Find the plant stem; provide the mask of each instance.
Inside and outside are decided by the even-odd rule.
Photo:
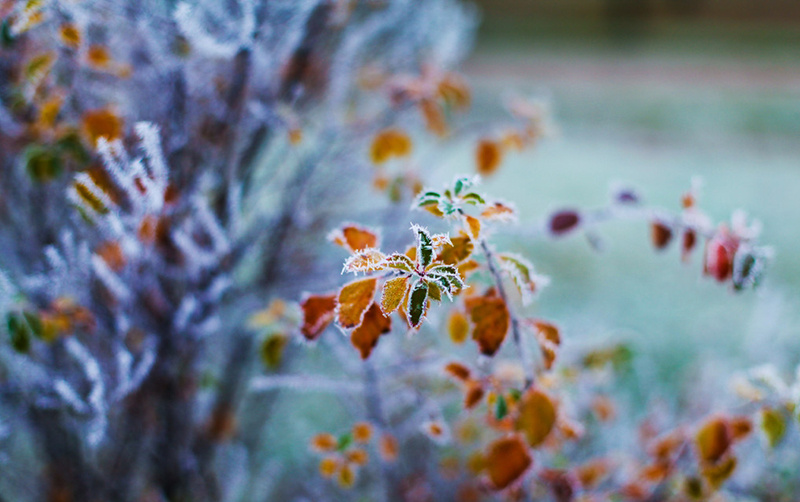
[[[501,275],[496,264],[494,254],[485,240],[486,239],[479,239],[479,243],[487,262],[487,267],[495,282],[496,287],[501,298],[505,304],[508,311],[511,325],[511,329],[513,340],[519,351],[520,357],[525,375],[525,389],[529,388],[535,383],[535,376],[534,369],[528,356],[526,348],[522,340],[519,323],[519,319],[510,305],[507,294],[504,287]]]

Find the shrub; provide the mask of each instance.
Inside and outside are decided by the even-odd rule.
[[[427,186],[428,156],[454,143],[474,145],[474,173],[491,177],[515,151],[534,146],[549,130],[545,106],[520,99],[508,101],[505,122],[461,126],[459,113],[470,104],[470,87],[453,69],[468,49],[476,15],[454,0],[329,1],[67,2],[30,1],[0,3],[2,26],[0,237],[2,241],[0,308],[7,336],[0,348],[2,466],[0,500],[238,500],[346,497],[350,488],[372,498],[419,500],[545,497],[575,499],[705,497],[724,488],[752,431],[760,428],[770,449],[781,444],[798,400],[797,384],[786,384],[769,369],[746,375],[739,388],[753,403],[733,413],[641,424],[641,440],[614,446],[605,441],[633,422],[621,419],[609,382],[622,377],[632,354],[623,343],[584,353],[563,353],[558,323],[530,315],[527,309],[548,282],[526,257],[494,248],[493,237],[518,219],[513,204],[487,196],[471,172],[440,188]],[[730,226],[712,224],[689,190],[677,215],[644,206],[634,191],[622,190],[601,210],[565,209],[548,216],[544,236],[593,235],[606,219],[641,218],[651,223],[653,247],[661,251],[677,240],[683,255],[702,253],[705,275],[738,291],[756,287],[770,253],[756,241],[757,229],[736,214]],[[303,446],[288,452],[265,441],[264,431],[286,412],[295,426],[326,420],[326,393],[341,398],[353,414],[347,426],[307,435],[312,453]],[[319,459],[318,473],[292,463],[297,455]],[[284,389],[294,408],[276,402],[277,389]]]

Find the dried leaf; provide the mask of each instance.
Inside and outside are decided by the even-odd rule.
[[[427,129],[438,136],[443,137],[447,135],[448,129],[442,109],[437,103],[430,99],[424,99],[419,102],[420,109],[426,124]]]
[[[399,449],[397,441],[393,436],[385,432],[381,437],[379,443],[379,453],[382,459],[387,462],[394,462],[397,458]]]
[[[351,342],[360,352],[362,359],[367,359],[376,345],[381,335],[389,332],[391,328],[391,319],[385,316],[378,305],[373,303],[367,311],[360,325],[355,329],[351,335]]]
[[[670,242],[672,238],[672,229],[660,221],[653,221],[651,224],[651,239],[655,248],[659,250],[664,249]]]
[[[722,417],[714,417],[708,421],[698,430],[695,440],[699,457],[703,463],[714,464],[728,451],[731,444],[731,436],[727,421]]]
[[[495,489],[501,490],[506,488],[522,476],[532,463],[532,459],[525,444],[519,436],[514,435],[499,439],[490,444],[485,459],[485,465],[490,481]]]
[[[427,309],[427,304],[429,288],[428,284],[424,281],[417,281],[414,285],[410,292],[407,309],[409,323],[412,328],[417,329],[420,325]]]
[[[274,369],[280,366],[285,348],[289,340],[287,336],[281,333],[275,333],[263,339],[261,346],[260,353],[261,359],[265,366]]]
[[[109,142],[122,137],[123,122],[121,118],[108,109],[89,110],[83,114],[83,130],[91,145],[95,146],[100,137],[105,137]]]
[[[555,213],[550,217],[549,228],[551,233],[558,236],[563,235],[577,228],[581,221],[580,213],[574,210],[562,210]]]
[[[737,458],[729,454],[725,459],[716,464],[704,466],[701,473],[713,490],[717,490],[733,473],[737,465]]]
[[[464,392],[464,403],[465,409],[471,409],[480,403],[485,393],[483,386],[478,381],[469,381],[465,387]]]
[[[330,241],[347,249],[352,253],[370,248],[379,248],[379,238],[376,232],[368,228],[352,224],[348,224],[331,232],[327,237]]]
[[[557,415],[555,405],[548,395],[538,389],[532,388],[522,396],[518,406],[518,414],[515,425],[516,429],[523,432],[529,445],[534,448],[543,443],[555,426]]]
[[[367,248],[355,252],[345,261],[343,269],[348,272],[354,273],[363,272],[371,272],[383,270],[385,265],[386,256],[378,250],[373,248]]]
[[[340,326],[346,329],[354,328],[360,325],[367,310],[372,303],[377,283],[377,279],[373,278],[368,278],[350,282],[340,290],[338,297],[336,309],[338,322]]]
[[[470,377],[470,371],[467,367],[460,363],[455,362],[451,362],[445,366],[444,371],[449,375],[461,382],[466,382]]]
[[[478,219],[468,215],[466,215],[465,218],[466,223],[469,230],[470,237],[473,239],[478,239],[480,234],[481,227],[481,223]]]
[[[381,300],[381,304],[384,314],[388,315],[397,309],[401,304],[408,288],[408,276],[403,276],[387,280],[384,285]]]
[[[469,324],[465,315],[461,312],[455,309],[451,314],[448,321],[448,333],[452,341],[457,344],[465,343],[469,330]]]
[[[484,176],[488,176],[494,173],[501,164],[503,156],[503,151],[501,145],[496,141],[488,139],[483,139],[478,144],[475,152],[477,172]]]
[[[516,217],[516,212],[514,208],[507,204],[496,202],[488,207],[480,214],[484,219],[492,221],[509,222],[515,221]]]
[[[438,260],[450,265],[456,265],[462,262],[471,256],[474,248],[474,244],[469,236],[460,236],[450,238],[450,244],[445,244],[442,248],[437,258]]]
[[[300,305],[303,315],[303,323],[300,330],[307,340],[313,340],[317,339],[333,320],[335,315],[336,303],[336,295],[332,294],[330,295],[309,295],[302,301]]]
[[[409,155],[412,149],[412,143],[410,137],[404,132],[398,129],[392,128],[380,131],[374,138],[370,148],[370,157],[373,163],[379,165],[384,163],[393,157],[400,158]]]
[[[509,327],[509,313],[505,302],[499,297],[482,296],[469,298],[464,302],[474,327],[472,337],[478,344],[482,354],[490,356],[495,354],[504,340]]]

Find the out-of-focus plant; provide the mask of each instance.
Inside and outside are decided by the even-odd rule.
[[[475,172],[490,177],[514,151],[532,146],[550,131],[545,106],[520,99],[509,102],[506,123],[460,125],[458,114],[470,105],[470,87],[452,69],[468,49],[475,15],[455,0],[238,0],[220,1],[0,1],[0,150],[0,244],[0,308],[7,336],[0,349],[0,499],[68,501],[121,500],[258,500],[272,497],[343,498],[350,488],[373,500],[462,500],[551,497],[558,500],[705,498],[721,491],[736,468],[739,447],[759,424],[771,449],[781,444],[795,411],[797,394],[774,383],[764,395],[743,384],[751,400],[771,399],[757,410],[705,417],[676,417],[672,424],[642,424],[641,451],[602,440],[618,413],[610,383],[632,355],[624,344],[581,354],[561,354],[562,333],[557,324],[525,313],[547,281],[523,255],[496,250],[491,238],[518,217],[512,204],[483,195],[474,177],[460,177],[442,189],[426,189],[426,154],[458,141],[474,145]],[[605,209],[558,211],[547,218],[546,233],[553,237],[584,231],[595,243],[599,224],[611,218],[643,218],[651,223],[653,245],[661,250],[678,238],[684,259],[703,244],[703,273],[740,291],[757,285],[769,253],[756,242],[757,229],[737,214],[730,225],[713,226],[688,192],[678,215],[643,206],[636,193],[622,189]],[[319,473],[292,480],[262,436],[273,415],[275,389],[332,393],[353,407],[353,425],[308,437],[319,459]],[[329,367],[340,367],[344,378],[288,371],[306,349],[299,341],[322,345]],[[358,277],[338,286],[338,267],[314,249],[324,237],[345,250],[343,272]],[[382,225],[382,233],[357,223],[335,224],[336,219],[367,218]],[[472,338],[475,350],[452,350]]]

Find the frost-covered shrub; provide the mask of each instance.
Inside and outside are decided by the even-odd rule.
[[[609,391],[631,356],[624,344],[581,354],[561,354],[561,332],[554,322],[529,316],[526,309],[548,282],[526,257],[495,249],[491,237],[517,218],[513,204],[483,195],[475,177],[460,177],[442,189],[426,188],[426,154],[458,140],[475,146],[475,172],[490,177],[514,151],[535,145],[549,130],[545,106],[520,99],[509,101],[506,123],[459,126],[459,112],[470,105],[469,87],[452,69],[468,50],[475,17],[470,8],[453,0],[72,1],[2,1],[0,107],[0,308],[6,332],[0,348],[0,500],[188,500],[339,499],[359,491],[366,499],[445,500],[548,497],[570,499],[706,497],[722,488],[737,466],[738,444],[759,424],[771,448],[781,443],[800,394],[768,369],[743,376],[738,389],[754,403],[732,415],[679,417],[642,425],[642,440],[609,445],[619,412]],[[651,222],[653,246],[661,250],[677,239],[684,255],[702,252],[705,274],[740,291],[757,285],[769,253],[756,242],[757,229],[736,214],[730,226],[711,224],[689,190],[677,215],[642,206],[636,193],[624,189],[602,210],[563,210],[549,216],[544,234],[554,237],[580,232],[590,235],[609,218],[643,218]],[[278,388],[301,401],[308,392],[339,396],[352,411],[352,425],[306,438],[319,456],[319,469],[288,468],[289,453],[264,442],[264,430],[273,423]],[[325,363],[300,373],[309,343],[323,348]],[[774,494],[753,476],[736,491]],[[367,220],[381,231],[341,219]],[[326,415],[324,406],[311,407],[311,414]],[[339,272],[358,276],[342,281]]]

